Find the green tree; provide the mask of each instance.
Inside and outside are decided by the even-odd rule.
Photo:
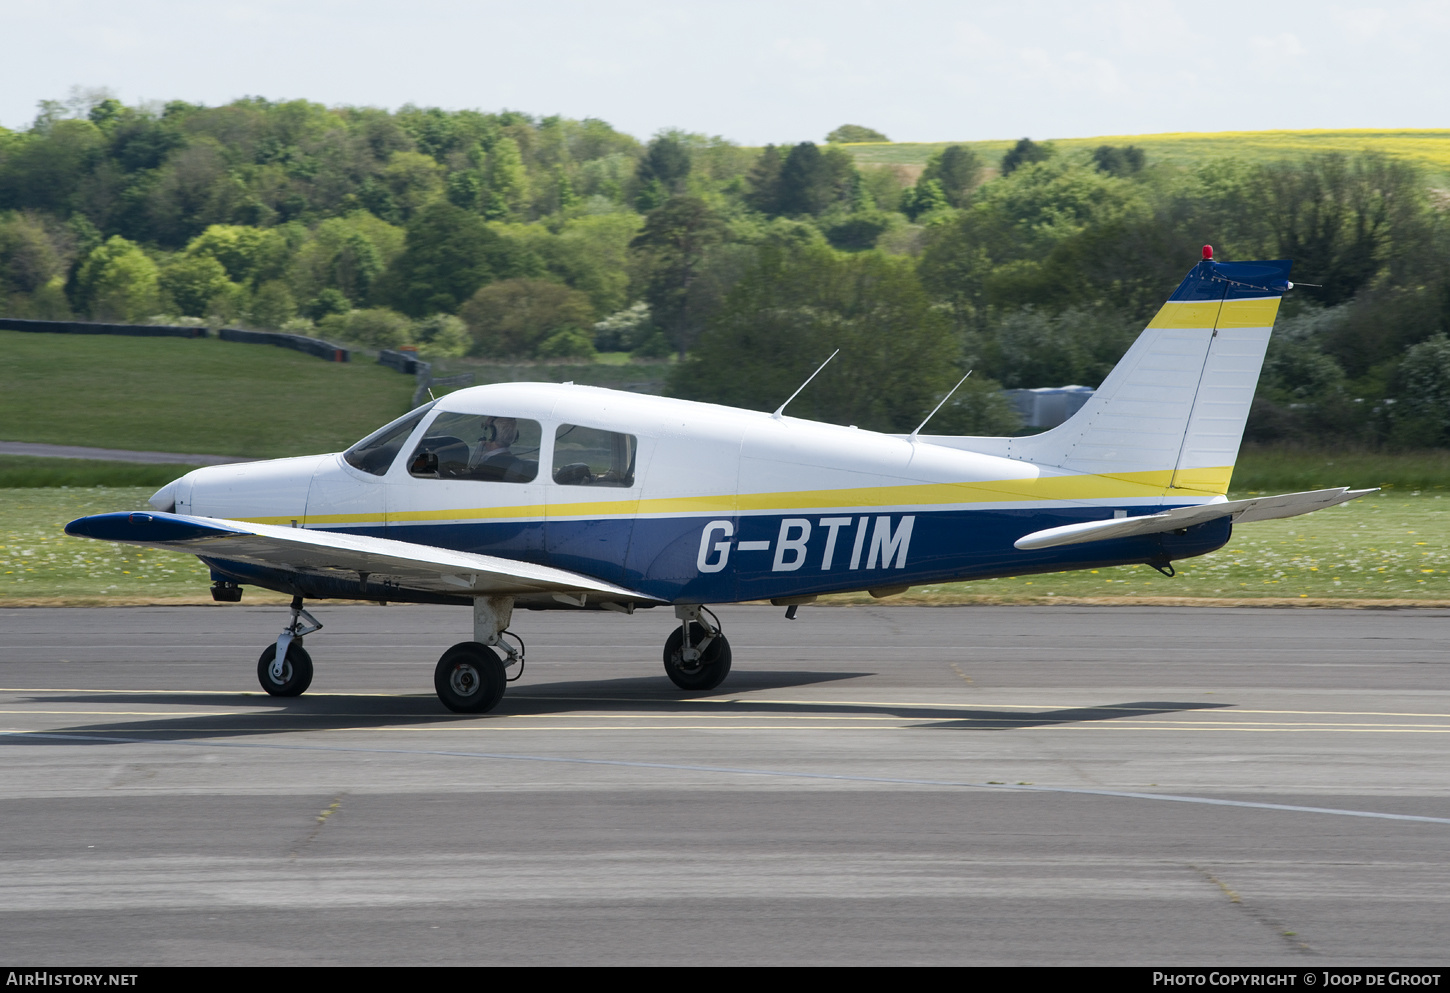
[[[1333,153],[1296,163],[1286,162],[1264,167],[1260,174],[1261,208],[1271,229],[1279,257],[1295,259],[1296,271],[1313,275],[1305,279],[1323,286],[1307,289],[1308,294],[1329,307],[1347,300],[1371,283],[1393,254],[1397,232],[1410,237],[1425,206],[1423,189],[1412,165],[1373,155],[1350,158]]]
[[[224,150],[216,141],[198,139],[170,157],[151,180],[138,188],[146,194],[140,221],[148,237],[167,247],[180,247],[212,225],[230,223],[236,209],[246,197],[246,187],[228,172]]]
[[[1046,143],[1037,143],[1025,137],[1017,142],[1012,149],[1005,153],[1000,165],[1000,171],[1003,176],[1009,175],[1023,165],[1046,161],[1053,155],[1053,147]]]
[[[969,147],[962,145],[951,145],[931,156],[918,183],[932,181],[938,182],[947,203],[954,208],[961,208],[966,206],[977,184],[983,166],[981,160]]]
[[[996,379],[1009,388],[1060,387],[1070,385],[1097,387],[1141,331],[1141,324],[1115,311],[1072,306],[1059,312],[1028,306],[996,313],[984,330],[966,335],[967,361],[982,375]]]
[[[980,188],[970,207],[952,221],[932,227],[918,267],[922,280],[932,293],[951,305],[964,326],[985,320],[990,307],[1012,308],[1030,304],[1108,303],[1117,307],[1123,300],[1094,300],[1086,289],[1078,296],[1069,287],[1085,287],[1081,272],[1092,261],[1085,252],[1072,255],[1071,248],[1092,229],[1108,230],[1143,211],[1141,185],[1110,177],[1080,163],[1054,162],[1020,168],[1011,175]],[[1115,292],[1113,278],[1121,283],[1124,273],[1099,270],[1107,282],[1096,284],[1106,292]],[[1155,308],[1172,288],[1171,284],[1154,302]],[[1181,279],[1182,267],[1177,265],[1177,278]]]
[[[931,420],[922,433],[929,434],[988,436],[1005,436],[1013,434],[1022,427],[1021,417],[1005,394],[999,382],[974,373],[957,391]]]
[[[1394,386],[1397,401],[1390,415],[1393,428],[1392,440],[1401,447],[1425,447],[1450,444],[1450,338],[1441,333],[1407,349],[1396,372]]]
[[[690,149],[679,133],[665,132],[656,136],[648,145],[645,156],[641,159],[637,168],[637,178],[642,186],[662,191],[665,196],[682,192],[692,167],[692,158]]]
[[[106,142],[105,135],[92,122],[77,120],[58,120],[48,124],[40,124],[16,141],[8,142],[4,156],[0,158],[0,209],[36,209],[64,216],[68,203]]]
[[[827,226],[824,233],[833,247],[843,251],[863,251],[873,248],[882,234],[901,222],[899,216],[882,211],[868,210],[854,213],[831,225]]]
[[[849,198],[856,169],[849,154],[838,148],[829,148],[824,153],[813,143],[803,142],[791,149],[781,167],[777,208],[779,213],[787,215],[818,215],[830,207]]]
[[[406,232],[365,211],[355,211],[347,216],[323,221],[295,251],[286,274],[294,299],[311,300],[328,288],[339,291],[356,305],[361,305],[367,300],[378,277],[403,250]]]
[[[393,154],[380,176],[391,194],[391,201],[405,223],[427,204],[442,194],[444,183],[443,169],[431,156],[411,151],[398,151]]]
[[[159,277],[159,286],[169,298],[179,314],[196,317],[207,317],[211,302],[219,296],[235,289],[224,267],[215,257],[205,254],[190,255],[184,254],[171,259],[161,271]]]
[[[0,299],[15,294],[31,294],[42,288],[52,279],[64,275],[69,261],[58,236],[53,236],[40,216],[35,214],[15,214],[8,216],[0,216]]]
[[[780,183],[783,160],[778,149],[773,145],[767,145],[746,176],[747,191],[745,195],[746,204],[766,214],[779,214]]]
[[[890,431],[909,430],[920,422],[956,380],[956,347],[949,329],[915,278],[910,261],[870,253],[842,256],[823,246],[798,253],[763,248],[758,263],[734,288],[685,363],[677,365],[669,383],[674,395],[769,410],[783,402],[836,347],[842,352],[790,406],[791,415]]]
[[[405,248],[373,288],[374,299],[390,303],[405,314],[418,317],[440,312],[453,313],[483,285],[496,279],[538,274],[542,267],[537,257],[521,250],[491,229],[482,218],[440,199],[423,208],[408,225]]]
[[[1143,150],[1133,145],[1122,147],[1102,145],[1092,151],[1091,159],[1096,168],[1111,175],[1118,176],[1127,176],[1140,172],[1146,163],[1146,156]]]
[[[699,196],[681,195],[672,198],[659,208],[649,214],[640,233],[631,244],[636,251],[644,272],[644,296],[658,325],[682,358],[701,329],[703,316],[691,289],[705,271],[708,255],[724,238],[724,226],[718,215]]]
[[[490,219],[506,219],[521,215],[527,211],[530,198],[530,184],[518,143],[514,138],[506,136],[500,139],[488,153],[484,192],[482,198],[484,215]]]
[[[466,169],[454,172],[449,175],[446,182],[446,198],[454,205],[471,211],[479,209],[483,187],[483,176],[477,169]]]
[[[556,336],[569,331],[580,332],[593,326],[593,309],[586,295],[554,282],[531,278],[513,278],[493,283],[478,290],[463,307],[460,315],[475,340],[475,353],[492,358],[531,358],[539,356],[541,347]]]
[[[423,353],[433,356],[456,357],[466,354],[473,344],[473,340],[464,321],[457,316],[445,314],[435,314],[414,323],[411,336]]]
[[[262,283],[251,296],[247,309],[247,318],[253,325],[263,328],[278,329],[297,315],[297,305],[284,281],[274,279]]]
[[[901,203],[902,212],[913,220],[950,207],[950,203],[939,181],[935,179],[927,179],[924,174],[915,187],[903,192]]]
[[[367,299],[373,284],[384,269],[382,254],[374,244],[360,232],[350,233],[332,259],[331,282],[355,303],[359,303]]]
[[[302,311],[305,317],[319,323],[323,322],[327,317],[335,315],[345,315],[353,309],[349,300],[342,292],[334,288],[328,287],[323,290],[303,307]]]
[[[593,303],[596,314],[608,314],[624,306],[627,300],[630,275],[630,244],[639,231],[643,219],[631,212],[611,212],[574,217],[558,225],[555,234],[542,224],[514,225],[498,229],[522,248],[540,258],[546,270],[571,287],[587,293]]]
[[[829,143],[890,142],[888,138],[881,132],[858,125],[846,124],[835,129],[826,136],[825,141]]]
[[[195,257],[208,257],[214,259],[223,266],[229,279],[239,284],[253,284],[280,276],[285,270],[288,252],[286,241],[275,231],[246,226],[217,224],[210,226],[187,245],[186,254]]]
[[[156,312],[159,300],[158,268],[139,246],[118,236],[113,236],[88,255],[77,276],[77,288],[82,308],[94,319],[106,321],[137,321]]]
[[[387,308],[372,308],[351,311],[345,314],[327,316],[318,323],[319,330],[328,337],[356,343],[373,348],[390,349],[411,343],[413,323],[405,316]]]

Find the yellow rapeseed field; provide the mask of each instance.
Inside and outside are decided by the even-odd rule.
[[[1109,135],[1092,137],[1049,139],[1061,154],[1086,153],[1100,145],[1135,145],[1147,151],[1150,162],[1196,165],[1217,159],[1238,158],[1255,162],[1333,152],[1351,154],[1369,151],[1409,161],[1422,168],[1435,183],[1450,183],[1450,129],[1418,130],[1328,129],[1324,130],[1195,133],[1189,132],[1140,135]],[[858,143],[844,146],[860,164],[924,165],[932,153],[954,142],[928,143]],[[987,162],[995,165],[1016,139],[960,143],[972,147]]]

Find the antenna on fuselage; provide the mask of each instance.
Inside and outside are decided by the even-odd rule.
[[[931,419],[970,376],[974,370],[970,370],[962,378],[946,395],[911,434],[908,440],[914,443],[919,433]]]
[[[814,371],[790,397],[773,412],[772,417],[780,419],[785,408],[825,367],[832,360],[839,354],[840,349],[838,348]]]

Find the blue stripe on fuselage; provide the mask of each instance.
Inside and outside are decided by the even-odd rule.
[[[1226,543],[1232,530],[1228,517],[1171,533],[1076,544],[1033,551],[1017,550],[1012,543],[1026,533],[1061,525],[1112,518],[1112,508],[961,509],[888,513],[795,513],[694,517],[391,525],[385,534],[389,538],[522,560],[583,573],[666,601],[716,603],[949,581],[959,581],[1186,558],[1210,552]],[[722,542],[727,547],[725,564],[716,571],[702,571],[699,565],[718,567]],[[1130,508],[1129,514],[1170,509]],[[829,569],[826,562],[827,545],[833,545]]]

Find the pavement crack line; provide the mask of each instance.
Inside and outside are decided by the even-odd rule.
[[[1449,825],[1450,817],[1441,817],[1196,796],[1075,787],[981,782],[716,766],[634,760],[429,749],[384,748],[380,747],[150,738],[21,731],[0,731],[0,738],[29,738],[89,743],[143,744],[215,749],[272,750],[330,753],[447,757],[500,761],[548,763],[566,765],[584,765],[824,781],[930,786],[997,791],[1039,792],[1184,803]]]
[[[1300,940],[1297,932],[1290,930],[1282,923],[1270,917],[1258,907],[1245,902],[1240,894],[1218,878],[1208,870],[1198,865],[1189,863],[1189,867],[1215,886],[1227,897],[1229,901],[1258,924],[1272,931],[1276,939],[1285,944],[1291,950],[1297,953],[1307,955],[1318,954],[1307,942]]]
[[[347,794],[345,790],[335,796],[330,805],[321,811],[315,818],[316,822],[310,833],[297,844],[290,854],[289,861],[296,861],[307,847],[319,836],[330,817],[340,808],[343,799]]]

